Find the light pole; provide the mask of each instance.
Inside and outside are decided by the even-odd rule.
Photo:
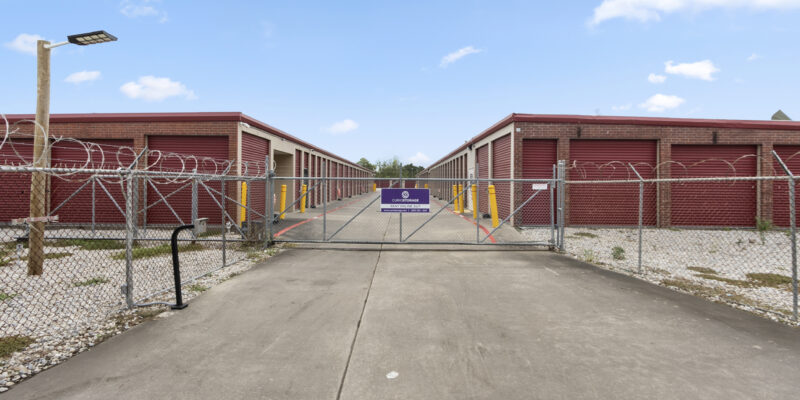
[[[33,149],[33,167],[38,168],[48,168],[50,159],[46,136],[49,126],[50,80],[50,49],[68,44],[88,45],[114,41],[118,39],[104,31],[96,31],[87,33],[67,36],[68,41],[52,44],[48,41],[42,40],[37,41],[37,102],[35,119]],[[46,189],[47,175],[43,172],[37,171],[32,173],[31,180],[30,205],[30,217],[28,221],[30,228],[29,242],[28,275],[41,275],[43,271],[43,265],[44,255],[43,246],[46,217],[46,202],[47,196]]]

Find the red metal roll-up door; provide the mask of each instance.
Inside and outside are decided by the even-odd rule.
[[[269,140],[250,134],[242,133],[242,150],[241,152],[242,162],[247,164],[247,175],[253,176],[265,174],[264,162],[269,153],[269,148],[270,144]],[[265,184],[262,180],[248,181],[248,193],[247,204],[249,208],[261,214],[265,214],[266,200],[266,191]],[[251,218],[261,218],[257,215],[251,215]],[[245,173],[244,166],[241,173]]]
[[[51,154],[51,166],[69,168],[84,165],[89,157],[88,149],[91,154],[91,161],[87,166],[88,168],[115,169],[121,166],[128,167],[134,160],[133,140],[91,140],[96,146],[87,147],[72,141],[60,141],[53,146]],[[92,219],[92,184],[90,183],[78,191],[90,176],[89,174],[78,174],[60,177],[51,176],[51,210],[55,210],[54,215],[58,215],[61,222],[76,223],[90,223]],[[124,213],[125,199],[119,178],[98,178],[94,184],[95,218],[96,223],[125,223]]]
[[[476,155],[478,175],[479,179],[489,179],[489,159],[488,144],[476,149]],[[479,184],[479,201],[478,199],[479,207],[480,214],[487,214],[489,209],[488,202],[488,182],[482,181]]]
[[[553,179],[553,167],[557,162],[557,140],[543,139],[526,139],[521,142],[523,147],[522,164],[522,179]],[[550,191],[546,190],[538,193],[521,211],[521,225],[549,225],[551,221],[551,215]],[[521,183],[521,198],[515,201],[520,205],[534,194],[531,183]]]
[[[642,140],[570,140],[570,162],[568,166],[568,176],[570,180],[636,180],[636,176],[627,165],[632,164],[645,180],[655,177],[655,167],[657,163],[657,150],[656,141]],[[568,185],[569,214],[568,223],[574,225],[596,225],[615,226],[638,225],[639,183],[623,184],[599,184],[578,184]],[[643,225],[656,225],[656,185],[646,185],[644,193]]]
[[[222,162],[228,159],[229,151],[228,147],[229,141],[227,136],[147,136],[148,149],[161,151],[163,155],[159,161],[150,159],[148,162],[157,164],[153,168],[168,171],[178,171],[182,168],[191,169],[197,168],[198,172],[205,173],[219,173],[219,167],[209,162],[202,162],[203,158],[212,159]],[[178,214],[184,223],[191,223],[191,185],[182,188],[187,182],[179,183],[157,184],[158,191],[165,197],[174,192],[168,199],[168,203]],[[222,223],[222,211],[203,186],[199,184],[198,193],[198,218],[209,218],[209,223],[218,224]],[[153,224],[164,224],[175,225],[179,222],[168,208],[162,202],[148,209],[147,222]],[[183,164],[175,157],[166,157],[167,152],[183,155],[192,155],[200,160],[196,165],[188,163]],[[161,199],[152,186],[148,184],[147,198],[148,204],[152,204]],[[221,188],[219,182],[208,181],[204,183],[218,192]],[[226,195],[236,198],[236,193],[226,193]]]
[[[2,181],[0,188],[3,204],[0,208],[0,222],[10,222],[11,219],[18,218],[24,218],[30,216],[29,207],[30,201],[31,173],[1,173],[0,177]],[[33,160],[33,141],[30,139],[15,139],[6,142],[0,149],[0,162],[3,165],[11,165],[30,164]]]
[[[774,181],[773,186],[773,221],[776,226],[787,227],[790,225],[788,181]],[[775,151],[794,175],[800,175],[800,146],[792,145],[777,145],[773,147]],[[787,174],[777,161],[773,157],[773,167],[775,176],[787,176]],[[800,186],[795,185],[796,200],[800,198]],[[800,217],[796,220],[800,223]]]
[[[504,179],[511,179],[511,135],[509,134],[492,142],[492,172],[493,178]],[[511,201],[511,182],[493,182],[495,188],[499,219],[505,219],[510,213]]]
[[[755,181],[737,181],[731,182],[671,183],[671,224],[678,226],[755,226],[757,196],[757,185]],[[704,177],[757,176],[757,146],[737,145],[672,145],[671,150],[672,159],[671,170],[671,178],[692,177]]]

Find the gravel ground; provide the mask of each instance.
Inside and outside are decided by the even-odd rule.
[[[0,269],[0,337],[20,336],[33,341],[25,349],[0,360],[0,394],[17,382],[68,358],[167,309],[163,306],[138,307],[132,310],[126,310],[121,287],[125,281],[125,261],[116,258],[124,249],[87,250],[79,246],[45,246],[45,252],[53,257],[45,260],[43,276],[31,277],[26,275],[27,248],[16,249],[14,243],[5,242],[2,248],[6,249]],[[219,242],[197,242],[203,245],[180,253],[184,300],[188,301],[206,289],[248,269],[257,261],[273,255],[275,250],[263,251],[249,251],[238,244],[228,244],[227,249],[227,267],[222,268],[222,248]],[[134,259],[134,298],[137,303],[164,302],[174,303],[171,254]],[[87,233],[79,230],[48,231],[48,236],[67,236],[78,237]],[[147,240],[138,242],[141,248],[155,247],[169,242]],[[7,240],[22,233],[2,230],[0,236]],[[105,232],[107,237],[123,237],[117,232]],[[165,236],[154,231],[148,238]]]
[[[638,230],[625,228],[565,228],[565,252],[571,256],[607,269],[623,272],[657,284],[688,292],[761,314],[769,318],[796,325],[791,319],[792,301],[791,276],[791,243],[787,232],[775,230],[760,232],[753,230],[703,229],[644,229],[642,236],[642,271],[638,274]],[[522,232],[531,240],[540,239],[545,231],[541,229],[527,229]]]

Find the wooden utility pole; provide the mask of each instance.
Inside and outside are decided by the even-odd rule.
[[[50,79],[50,49],[45,46],[51,43],[40,39],[37,43],[37,101],[34,132],[33,151],[33,166],[37,168],[44,168],[48,166],[49,157],[46,137],[49,127]],[[46,189],[47,175],[43,172],[33,172],[31,176],[30,207],[30,225],[28,266],[27,275],[39,275],[43,274],[44,248],[44,238],[45,222],[41,220],[46,216],[45,209],[47,197]]]

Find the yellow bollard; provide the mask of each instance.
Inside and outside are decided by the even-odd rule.
[[[372,188],[372,192],[376,192],[376,185],[377,187],[376,183],[373,183]]]
[[[286,195],[287,189],[286,185],[281,185],[280,209],[281,216],[280,217],[281,220],[285,219],[285,215],[284,213],[286,206]]]
[[[305,213],[306,205],[307,184],[303,184],[301,190],[300,213]]]
[[[240,208],[240,225],[244,225],[242,224],[246,221],[247,191],[247,184],[246,182],[242,182],[241,187],[241,202],[242,206]]]
[[[459,206],[459,213],[463,214],[465,211],[465,197],[463,193],[464,188],[463,184],[459,184],[458,186],[459,200],[458,198]]]
[[[427,182],[425,185],[424,183],[424,188],[427,189],[429,188]]]
[[[497,228],[499,226],[498,213],[496,197],[495,186],[491,184],[488,188],[489,193],[489,197],[491,212],[492,224],[493,228]]]
[[[477,220],[478,219],[477,194],[477,185],[473,184],[471,187],[472,196],[472,200],[473,218]]]
[[[452,185],[453,197],[453,208],[455,213],[460,213],[459,207],[458,196],[458,189],[457,185]]]

